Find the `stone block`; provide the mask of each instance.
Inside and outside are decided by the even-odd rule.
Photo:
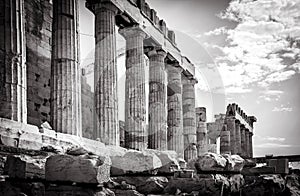
[[[287,174],[289,173],[288,160],[289,159],[267,159],[267,166],[274,167],[275,167],[275,173],[280,174]]]
[[[172,174],[176,171],[180,169],[180,166],[177,160],[177,153],[174,151],[161,151],[149,149],[148,149],[145,151],[152,153],[154,153],[160,160],[163,166],[158,169],[158,173],[163,174]]]
[[[195,167],[198,173],[201,173],[201,171],[213,171],[211,170],[218,171],[224,171],[224,168],[225,170],[227,160],[225,158],[218,154],[212,153],[207,153],[202,156],[199,156],[195,163]]]
[[[275,167],[263,166],[261,167],[256,167],[250,168],[246,167],[240,172],[244,175],[251,175],[249,176],[253,175],[268,174],[274,174],[275,172]]]
[[[141,152],[143,151],[128,150],[123,156],[117,155],[116,156],[110,155],[110,157],[112,161],[111,174],[112,176],[116,176],[128,174],[138,174],[136,173],[145,174],[150,174],[155,170],[156,170],[163,166],[160,160],[154,153],[150,153],[145,151]]]
[[[233,171],[240,172],[243,168],[245,164],[245,162],[243,158],[242,158],[238,155],[234,155],[224,154],[223,156],[227,161],[227,162],[225,170],[228,171]]]
[[[46,157],[42,156],[35,156],[33,157],[25,155],[9,155],[7,158],[4,169],[5,174],[7,174],[10,178],[29,179],[45,179],[45,167]]]
[[[109,157],[101,156],[96,156],[84,155],[80,156],[60,155],[53,155],[48,158],[46,162],[46,170],[45,172],[47,181],[56,181],[73,182],[82,183],[97,184],[109,181],[110,173],[110,168],[111,162]]]

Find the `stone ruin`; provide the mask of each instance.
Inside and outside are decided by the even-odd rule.
[[[86,0],[86,6],[95,16],[95,33],[94,92],[92,92],[79,65],[78,0],[6,0],[0,2],[0,185],[0,196],[26,195],[31,196],[45,196],[80,195],[87,196],[118,195],[122,196],[159,195],[232,195],[236,194],[249,195],[245,183],[246,175],[254,176],[263,172],[268,173],[272,167],[263,170],[255,168],[252,159],[252,137],[254,117],[247,117],[235,104],[229,105],[223,125],[211,131],[210,124],[206,125],[206,108],[195,108],[195,67],[187,57],[182,56],[175,42],[175,33],[167,28],[166,24],[144,0]],[[116,79],[116,26],[120,27],[119,32],[126,40],[126,59],[125,122],[119,122],[118,115]],[[258,180],[267,181],[272,185],[263,188],[279,194],[291,189],[280,181],[282,177],[274,175],[265,177],[259,175]],[[149,111],[146,115],[145,70],[144,54],[149,60]],[[221,149],[222,155],[214,153],[211,147],[213,140],[210,133],[220,131],[221,139]]]

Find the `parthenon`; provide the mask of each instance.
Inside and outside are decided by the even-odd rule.
[[[248,116],[236,103],[228,104],[226,114],[215,115],[215,122],[207,122],[207,108],[196,106],[196,100],[200,99],[196,94],[195,86],[198,82],[193,62],[182,54],[176,43],[175,32],[167,27],[166,23],[145,0],[85,0],[85,6],[94,16],[94,35],[95,49],[93,63],[93,92],[87,82],[83,68],[80,64],[79,23],[79,13],[78,0],[5,0],[0,2],[0,196],[5,195],[6,190],[11,195],[17,194],[22,195],[85,195],[89,196],[104,195],[140,195],[159,194],[182,195],[193,192],[183,187],[196,187],[202,184],[197,193],[204,195],[211,185],[221,192],[226,189],[229,193],[235,185],[225,188],[217,183],[218,174],[238,175],[239,180],[245,175],[256,174],[251,165],[253,156],[253,145],[254,123],[258,120],[253,116]],[[117,42],[117,33],[126,40],[126,53],[125,58],[126,76],[124,93],[125,107],[125,122],[119,120],[117,73],[118,69]],[[229,176],[227,180],[236,182]],[[209,171],[215,176],[208,176]],[[219,137],[220,145],[216,144]],[[147,68],[145,58],[149,63]]]

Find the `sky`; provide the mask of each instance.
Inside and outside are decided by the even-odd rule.
[[[237,103],[247,115],[255,115],[259,121],[254,125],[254,156],[264,156],[265,154],[284,155],[300,154],[300,40],[300,0],[148,0],[149,5],[158,12],[158,16],[166,21],[168,28],[174,30],[176,34],[176,42],[182,53],[192,61],[196,68],[196,76],[199,82],[196,86],[196,106],[202,106],[207,108],[208,121],[214,121],[213,114],[224,113],[228,103]],[[89,69],[93,59],[94,37],[94,15],[84,7],[84,1],[80,0],[80,32],[81,66]],[[125,59],[122,55],[118,60],[118,89],[124,89],[125,74]],[[119,103],[120,113],[119,118],[123,120],[124,101],[124,91],[119,90]],[[117,46],[120,51],[125,47],[125,40],[119,34],[117,40]]]

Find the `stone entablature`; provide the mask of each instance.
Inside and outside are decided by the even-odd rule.
[[[118,26],[130,26],[134,24],[142,24],[141,29],[148,35],[147,44],[152,45],[161,46],[163,50],[174,58],[175,61],[179,62],[181,67],[192,75],[195,75],[195,69],[192,63],[186,57],[182,56],[180,50],[176,45],[174,41],[175,34],[166,32],[170,30],[168,30],[164,21],[159,19],[155,14],[155,10],[149,8],[145,9],[148,4],[143,0],[126,0],[122,1],[116,0],[104,0],[103,2],[109,2],[113,4],[118,8],[119,12],[118,17],[121,18],[119,21],[115,21]],[[87,0],[87,7],[98,1],[91,0]],[[149,16],[151,12],[153,16]],[[153,17],[155,19],[153,22]]]
[[[233,117],[238,120],[239,120],[241,124],[244,124],[246,128],[250,130],[250,132],[253,132],[253,123],[257,121],[257,120],[254,116],[250,116],[246,115],[246,114],[237,104],[233,103],[227,106],[227,110],[226,115],[232,117]]]

